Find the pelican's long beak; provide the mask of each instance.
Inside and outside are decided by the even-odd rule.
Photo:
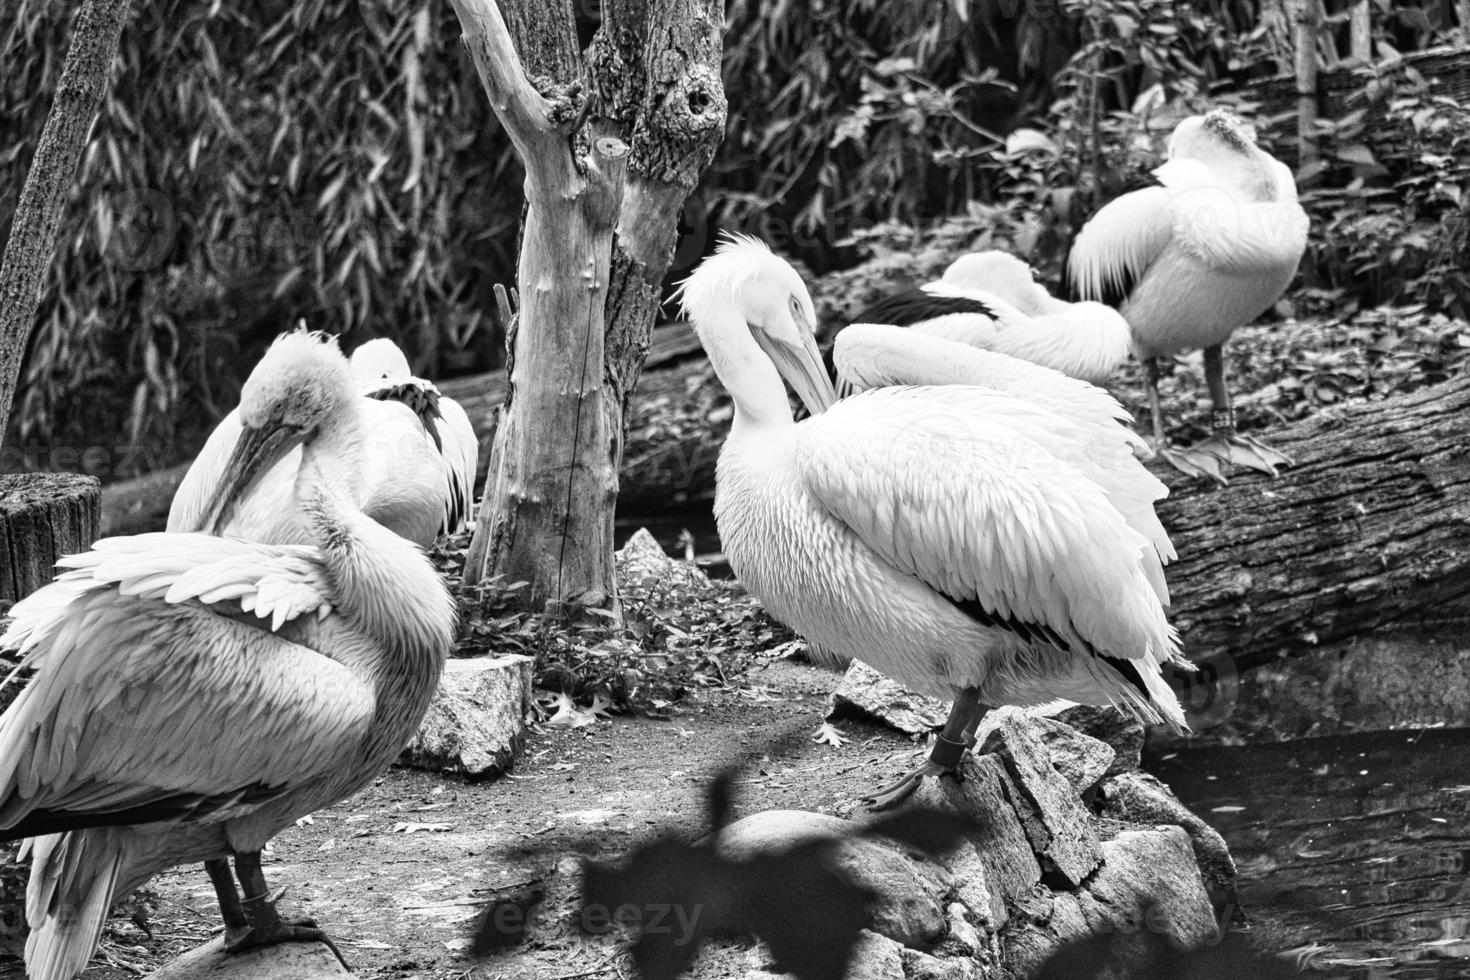
[[[303,431],[293,426],[276,424],[265,428],[242,427],[241,434],[226,464],[207,509],[204,527],[207,533],[218,535],[229,522],[236,504],[246,495],[257,479],[305,440]]]
[[[799,322],[801,342],[796,345],[772,338],[760,329],[751,331],[757,342],[774,363],[779,373],[790,385],[810,413],[815,416],[836,402],[837,396],[830,376],[824,364],[813,333]]]

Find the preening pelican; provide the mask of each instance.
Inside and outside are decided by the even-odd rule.
[[[735,418],[718,463],[715,515],[725,553],[741,582],[771,613],[804,635],[816,651],[859,658],[914,689],[955,701],[943,731],[925,767],[872,799],[884,806],[904,798],[923,776],[955,768],[986,706],[1067,700],[1118,705],[1145,719],[1184,727],[1182,710],[1159,670],[1166,661],[1180,661],[1178,642],[1147,571],[1155,546],[1125,520],[1104,489],[1048,446],[1043,432],[1058,417],[1001,392],[966,386],[879,388],[837,402],[813,339],[813,303],[796,271],[756,240],[736,237],[705,261],[683,285],[683,305],[735,407]],[[786,400],[783,376],[814,415],[796,424]]]
[[[466,414],[453,400],[443,397],[432,383],[413,377],[403,353],[390,340],[375,340],[361,346],[352,356],[351,371],[364,403],[357,415],[361,425],[360,471],[349,475],[348,492],[371,518],[424,548],[432,545],[439,534],[457,532],[468,515],[479,447]],[[265,543],[303,543],[310,540],[310,530],[290,503],[301,453],[290,453],[257,482],[221,533]],[[240,438],[241,425],[238,408],[221,420],[183,479],[171,505],[167,528],[171,532],[203,530],[207,504],[218,486],[224,465]]]
[[[997,250],[962,255],[950,265],[940,280],[885,298],[862,312],[854,322],[904,326],[921,333],[1007,354],[1095,384],[1102,384],[1130,354],[1131,338],[1127,322],[1114,309],[1097,302],[1070,303],[1051,296],[1033,277],[1030,267],[1017,257]]]
[[[1145,364],[1155,441],[1166,459],[1185,472],[1224,481],[1221,465],[1238,464],[1272,474],[1290,459],[1255,439],[1238,434],[1225,379],[1222,346],[1235,329],[1253,320],[1278,300],[1294,275],[1306,245],[1308,226],[1290,169],[1257,146],[1253,129],[1224,109],[1180,121],[1170,138],[1166,162],[1153,172],[1160,185],[1126,194],[1104,206],[1079,233],[1069,257],[1069,278],[1080,296],[1116,305],[1132,328],[1135,352]],[[1213,405],[1212,437],[1188,451],[1167,448],[1157,386],[1159,357],[1203,347],[1206,380]]]
[[[0,836],[29,840],[27,971],[32,980],[68,980],[84,967],[98,943],[111,901],[176,863],[204,861],[218,893],[229,949],[323,935],[311,923],[282,921],[267,893],[259,853],[272,836],[298,818],[358,791],[393,760],[423,718],[452,641],[455,609],[445,587],[420,549],[366,516],[353,502],[348,488],[361,444],[363,399],[333,341],[295,332],[275,341],[241,392],[240,433],[206,509],[206,531],[225,525],[253,482],[296,446],[302,453],[291,497],[313,544],[304,546],[267,545],[205,534],[154,533],[100,540],[90,551],[63,558],[58,579],[15,605],[0,646],[20,653],[36,674],[0,720]],[[227,860],[232,854],[243,895],[235,890]]]
[[[1148,538],[1153,550],[1141,558],[1145,573],[1163,604],[1170,600],[1162,566],[1178,557],[1155,511],[1155,503],[1168,495],[1168,488],[1142,465],[1139,457],[1148,455],[1147,445],[1129,426],[1133,418],[1110,394],[1093,385],[1045,367],[1005,355],[887,325],[854,324],[838,333],[832,353],[841,392],[858,392],[880,387],[907,385],[973,385],[1004,393],[1034,407],[1036,411],[1015,408],[1008,421],[1016,425],[1032,424],[1031,437],[1060,458],[1068,461],[1105,490],[1109,499],[1131,528]]]

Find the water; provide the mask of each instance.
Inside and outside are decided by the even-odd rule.
[[[1320,975],[1391,980],[1470,977],[1470,729],[1362,734],[1261,745],[1193,750],[1152,761],[1147,767],[1172,787],[1182,800],[1225,836],[1240,870],[1240,900],[1264,950],[1295,950],[1303,964]]]

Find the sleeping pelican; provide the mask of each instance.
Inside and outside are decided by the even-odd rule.
[[[1238,434],[1225,379],[1222,345],[1235,329],[1252,321],[1278,300],[1294,275],[1305,248],[1308,226],[1290,169],[1256,145],[1254,130],[1228,111],[1216,110],[1180,121],[1169,140],[1166,162],[1153,171],[1160,185],[1123,195],[1102,208],[1079,233],[1069,257],[1069,278],[1080,296],[1115,304],[1132,328],[1135,352],[1144,362],[1156,447],[1175,466],[1188,474],[1209,476],[1223,483],[1222,465],[1239,464],[1274,475],[1290,459],[1253,438]],[[1158,390],[1158,357],[1203,347],[1205,375],[1213,407],[1212,437],[1188,451],[1167,447]]]
[[[1070,303],[1053,297],[1035,279],[1029,266],[1017,257],[997,250],[967,254],[952,262],[940,280],[887,297],[862,312],[854,322],[904,326],[921,333],[1004,353],[1095,384],[1102,384],[1129,355],[1131,340],[1128,324],[1118,312],[1099,302]]]
[[[1154,510],[1156,502],[1168,495],[1168,488],[1142,465],[1139,458],[1149,454],[1145,443],[1129,426],[1133,418],[1110,394],[1086,382],[1027,361],[888,325],[854,324],[838,333],[833,350],[839,392],[853,393],[879,387],[903,385],[975,385],[1009,395],[1046,412],[1047,424],[1032,436],[1061,458],[1070,462],[1101,487],[1130,527],[1147,537],[1153,550],[1140,559],[1151,584],[1163,604],[1170,600],[1162,566],[1178,557]]]
[[[920,770],[871,798],[876,806],[892,805],[907,796],[923,776],[955,769],[986,706],[1062,700],[1118,705],[1143,718],[1184,727],[1183,713],[1160,671],[1163,662],[1180,662],[1178,643],[1147,570],[1155,550],[1147,537],[1128,525],[1103,488],[1047,446],[1045,431],[1059,416],[1000,392],[968,386],[878,388],[838,402],[812,336],[813,304],[799,275],[755,239],[733,238],[702,264],[682,287],[685,310],[735,406],[735,418],[718,463],[715,515],[725,553],[741,582],[774,615],[804,635],[817,652],[856,657],[918,691],[955,701],[929,760]],[[783,376],[814,415],[797,424],[785,399]]]
[[[71,980],[91,959],[112,902],[170,866],[203,860],[219,897],[229,949],[323,936],[312,922],[282,920],[268,894],[259,854],[271,837],[295,820],[359,790],[394,759],[424,716],[452,641],[455,613],[449,593],[421,550],[366,516],[351,500],[350,481],[362,443],[362,399],[336,344],[318,335],[291,333],[275,341],[241,392],[240,434],[205,509],[207,531],[226,525],[254,482],[294,448],[301,451],[291,496],[312,544],[267,545],[196,533],[154,533],[100,540],[90,551],[66,557],[57,580],[15,605],[0,647],[21,653],[34,676],[0,720],[0,835],[28,839],[31,873],[26,902],[28,975],[35,980]],[[230,879],[230,855],[244,896]]]
[[[432,383],[413,377],[403,353],[389,340],[373,340],[354,351],[350,369],[365,403],[357,414],[362,427],[361,468],[348,481],[349,493],[371,518],[426,549],[441,535],[457,532],[468,515],[479,447],[466,414],[453,400],[442,397]],[[310,529],[290,504],[301,453],[291,452],[257,482],[248,497],[237,505],[234,518],[222,528],[223,533],[263,543],[304,543],[310,540]],[[206,508],[219,483],[224,465],[239,440],[241,425],[238,408],[222,419],[185,475],[171,505],[167,527],[170,532],[203,530]]]

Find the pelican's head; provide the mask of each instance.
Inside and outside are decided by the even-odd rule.
[[[1279,193],[1279,162],[1257,146],[1257,134],[1255,128],[1233,113],[1224,109],[1215,109],[1204,115],[1188,117],[1178,123],[1170,137],[1167,150],[1168,161],[1192,160],[1204,163],[1215,179],[1241,189],[1260,200],[1270,200]]]
[[[941,278],[941,282],[961,288],[990,292],[1008,301],[1029,315],[1037,315],[1044,311],[1039,306],[1040,298],[1033,271],[1024,260],[998,249],[966,254],[952,262]]]
[[[810,294],[797,271],[755,237],[729,234],[714,253],[680,286],[680,298],[685,311],[711,356],[721,348],[720,335],[742,323],[811,413],[821,413],[837,399],[814,337],[816,315]]]
[[[361,383],[374,383],[384,380],[401,380],[413,377],[410,365],[403,351],[390,339],[380,338],[365,342],[356,348],[351,355],[350,364],[353,376]]]
[[[301,330],[279,336],[245,381],[238,410],[242,430],[208,507],[205,528],[213,534],[228,524],[233,505],[248,492],[257,478],[295,448],[310,443],[324,431],[353,413],[357,397],[351,372],[333,337]]]

